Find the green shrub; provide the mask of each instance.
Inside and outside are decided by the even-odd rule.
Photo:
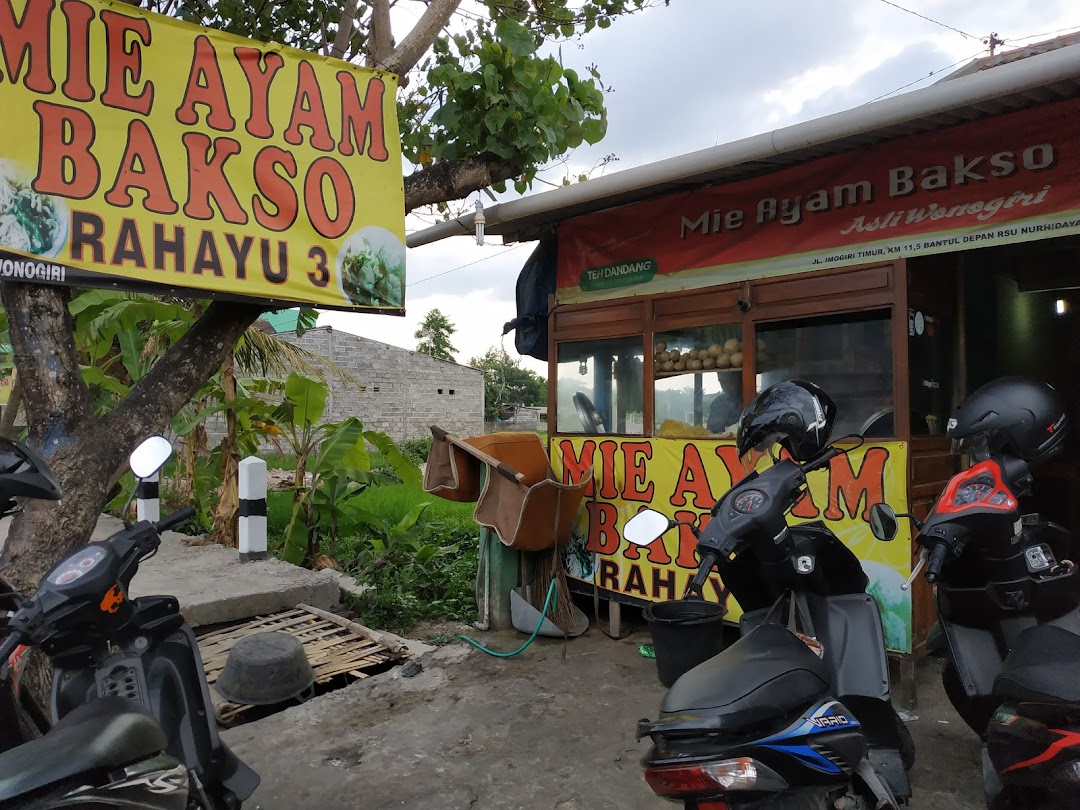
[[[370,521],[363,534],[340,544],[334,555],[340,566],[356,577],[358,581],[374,588],[352,602],[351,606],[366,625],[407,633],[422,619],[447,619],[472,623],[476,619],[475,582],[478,560],[478,528],[472,518],[473,505],[450,502],[429,496],[403,485],[389,485],[369,489],[357,497],[357,505],[370,514],[382,518],[382,525]]]
[[[432,443],[432,436],[427,436],[408,439],[404,440],[398,444],[404,454],[414,463],[418,465],[426,464]]]

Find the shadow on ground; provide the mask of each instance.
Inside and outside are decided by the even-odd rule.
[[[263,782],[252,801],[264,810],[414,808],[418,810],[660,810],[674,806],[654,797],[642,780],[639,761],[647,745],[633,740],[636,720],[655,715],[663,690],[656,678],[654,662],[637,655],[638,644],[649,640],[640,630],[623,641],[611,641],[594,628],[584,636],[567,643],[540,640],[518,657],[498,660],[457,643],[425,656],[423,672],[412,678],[401,678],[400,669],[327,695],[310,703],[224,733],[227,743],[262,776]],[[920,704],[910,724],[918,750],[912,806],[969,810],[982,807],[978,740],[952,711],[941,689],[937,661],[927,661],[920,669]],[[520,635],[486,633],[486,640],[496,649],[515,649],[520,643]]]

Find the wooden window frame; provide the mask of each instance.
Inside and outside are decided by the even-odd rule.
[[[743,399],[748,403],[756,394],[756,325],[763,323],[882,310],[890,312],[893,362],[893,399],[895,411],[895,440],[910,441],[910,409],[908,403],[907,267],[903,258],[891,262],[814,271],[676,292],[643,295],[590,303],[556,305],[553,296],[549,301],[549,382],[548,401],[549,425],[558,425],[557,398],[557,351],[559,343],[601,338],[641,336],[643,355],[643,437],[655,437],[653,351],[656,333],[707,326],[740,325],[744,350]]]

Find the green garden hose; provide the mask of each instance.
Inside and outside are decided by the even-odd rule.
[[[549,608],[552,604],[553,597],[557,601],[555,590],[556,581],[554,577],[549,586],[543,609],[542,609],[539,623],[528,640],[517,650],[507,653],[494,651],[484,646],[475,640],[464,635],[459,635],[459,638],[470,644],[483,652],[496,657],[505,658],[513,657],[522,652],[535,640],[542,626]]]

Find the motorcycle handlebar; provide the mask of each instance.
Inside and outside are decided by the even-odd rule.
[[[189,505],[175,512],[154,524],[156,529],[160,533],[169,530],[186,522],[196,515],[195,507]]]
[[[839,451],[833,447],[829,447],[828,450],[816,459],[802,466],[803,472],[807,474],[825,467],[830,463],[832,459],[839,455]]]
[[[712,570],[718,560],[718,556],[712,552],[705,552],[702,556],[701,562],[697,572],[687,587],[686,593],[700,593]]]
[[[942,566],[946,558],[949,549],[947,544],[942,542],[935,544],[929,555],[925,577],[927,582],[933,584],[939,578]]]

